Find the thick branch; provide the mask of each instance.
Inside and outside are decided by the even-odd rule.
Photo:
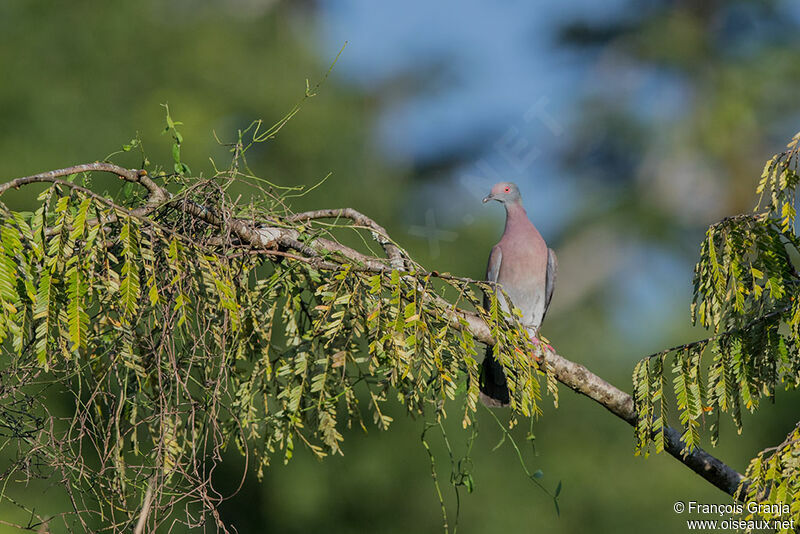
[[[349,209],[320,210],[291,216],[285,221],[292,222],[321,218],[344,217],[373,230],[389,257],[389,262],[365,254],[332,240],[317,237],[301,243],[299,232],[293,228],[259,225],[254,221],[220,216],[214,211],[192,201],[173,202],[174,207],[207,223],[232,232],[242,242],[267,255],[273,253],[275,246],[296,251],[298,255],[280,254],[283,256],[314,264],[320,268],[335,270],[342,268],[343,263],[355,263],[358,270],[377,272],[386,272],[402,263],[402,255],[381,226],[359,212]],[[591,372],[585,367],[549,351],[545,358],[558,381],[575,391],[588,397],[631,425],[636,425],[637,419],[632,397]],[[685,455],[679,431],[667,426],[665,448],[669,453],[719,489],[734,497],[741,498],[736,491],[744,476],[701,448],[696,448]],[[144,215],[171,198],[170,192],[153,182],[144,171],[131,170],[105,163],[93,163],[16,179],[0,186],[0,195],[9,189],[40,182],[62,183],[56,178],[80,172],[101,171],[114,173],[127,181],[140,184],[148,190],[147,205],[142,208]],[[488,325],[475,313],[450,306],[443,306],[451,325],[456,328],[468,328],[477,340],[490,345],[494,344]],[[433,297],[441,304],[448,304],[440,297]],[[428,274],[439,276],[436,272]],[[338,261],[337,256],[345,260]]]

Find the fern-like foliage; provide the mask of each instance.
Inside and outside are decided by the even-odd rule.
[[[773,522],[780,521],[783,528],[776,528],[780,532],[795,532],[788,518],[800,518],[800,446],[800,423],[796,428],[788,435],[785,441],[777,446],[764,450],[750,462],[746,474],[748,482],[744,500],[749,503],[746,510],[748,519],[757,518]]]
[[[641,360],[634,369],[633,377],[638,423],[636,428],[637,452],[647,454],[651,447],[658,453],[664,450],[664,427],[668,412],[665,394],[675,395],[677,415],[683,428],[682,439],[687,453],[700,444],[702,422],[710,421],[711,442],[717,444],[720,414],[728,413],[741,433],[743,410],[754,412],[762,399],[774,397],[777,388],[796,389],[800,384],[800,277],[791,260],[800,250],[800,243],[795,222],[795,201],[798,182],[798,144],[800,137],[798,133],[784,151],[767,162],[756,191],[760,197],[753,213],[726,218],[708,229],[694,273],[694,300],[691,312],[692,321],[710,330],[712,335],[707,339],[667,350]],[[775,471],[771,479],[758,470],[766,459],[763,453],[752,462],[745,485],[753,495],[790,502],[797,489],[796,472],[786,471],[784,476]],[[782,456],[775,453],[767,456],[778,465]],[[672,376],[672,390],[666,387],[668,371]],[[771,493],[782,487],[780,495]]]
[[[0,335],[3,357],[0,369],[0,421],[2,448],[19,459],[2,477],[6,495],[22,487],[29,478],[46,477],[61,481],[74,504],[70,524],[87,530],[132,531],[147,495],[154,495],[152,511],[147,520],[152,529],[175,520],[196,526],[207,519],[216,499],[209,475],[223,450],[234,447],[255,458],[258,475],[276,458],[289,461],[299,445],[321,457],[344,452],[343,429],[354,424],[388,429],[393,419],[384,411],[387,400],[395,397],[411,414],[442,419],[460,398],[459,416],[465,427],[472,426],[478,399],[478,348],[469,330],[454,327],[451,314],[458,307],[474,307],[487,321],[498,342],[494,352],[508,373],[515,418],[539,415],[541,397],[538,364],[527,356],[537,349],[515,316],[504,314],[494,297],[489,311],[480,306],[479,287],[469,281],[424,272],[409,260],[409,270],[372,270],[333,251],[324,258],[303,257],[273,248],[256,250],[219,226],[188,215],[185,205],[259,225],[293,229],[301,247],[323,236],[334,241],[342,223],[321,225],[311,221],[291,223],[281,194],[259,189],[258,201],[238,206],[223,191],[232,180],[248,181],[234,166],[211,179],[152,173],[170,187],[173,199],[144,216],[127,208],[141,203],[135,196],[113,201],[64,184],[47,187],[34,214],[0,208]],[[49,411],[54,385],[68,407],[66,416]],[[555,379],[548,373],[548,386],[554,391]]]

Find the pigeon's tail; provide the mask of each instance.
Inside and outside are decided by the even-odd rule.
[[[502,367],[494,358],[492,352],[492,347],[488,346],[486,351],[482,366],[480,389],[481,393],[481,400],[489,407],[507,406],[510,401],[506,378]]]

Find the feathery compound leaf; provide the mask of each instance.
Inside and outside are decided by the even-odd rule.
[[[121,271],[120,294],[123,311],[123,315],[126,319],[130,319],[137,311],[140,292],[139,270],[138,263],[138,235],[137,228],[132,222],[129,217],[122,227],[120,234],[120,240],[123,246],[123,251],[124,261]]]
[[[800,462],[800,423],[798,423],[781,444],[764,450],[751,460],[744,477],[737,490],[742,493],[746,489],[745,497],[748,502],[763,503],[753,509],[748,508],[748,518],[754,517],[766,520],[788,522],[792,518],[796,524],[800,519]],[[787,525],[787,532],[791,532],[791,527]]]
[[[10,227],[3,225],[0,242],[0,344],[5,339],[8,332],[18,331],[17,317],[23,312],[21,298],[17,291],[17,263],[14,259],[22,247],[19,239]]]
[[[49,271],[45,269],[41,274],[39,281],[34,312],[33,319],[39,321],[36,327],[35,340],[35,352],[39,364],[47,368],[48,362],[48,349],[52,315],[51,311],[52,307],[52,281]]]
[[[635,428],[636,446],[636,454],[647,454],[647,445],[650,440],[650,436],[652,417],[652,409],[651,398],[649,392],[650,383],[649,370],[649,360],[645,359],[638,362],[633,371],[633,380],[634,402],[637,413],[637,423]]]
[[[711,440],[716,444],[719,429],[718,420],[721,412],[729,413],[738,431],[742,430],[742,406],[751,412],[756,410],[762,397],[772,397],[779,384],[789,389],[800,386],[800,276],[792,263],[792,255],[800,252],[800,241],[794,229],[796,189],[800,179],[797,173],[799,133],[789,145],[789,150],[772,158],[765,168],[756,192],[761,195],[754,214],[729,217],[710,227],[701,245],[700,258],[695,268],[692,320],[714,331],[711,338],[668,351],[673,359],[673,383],[687,451],[697,445],[699,438],[699,423],[706,412],[712,417]],[[703,369],[700,365],[700,355],[708,345],[714,356],[707,370],[708,390],[703,389]],[[637,399],[642,396],[644,368],[637,366],[634,376],[634,389]],[[641,449],[649,435],[643,422],[637,434],[637,451]],[[650,407],[647,399],[642,399],[638,417],[645,418]],[[664,373],[653,368],[654,380]]]
[[[87,345],[88,325],[89,318],[85,308],[84,301],[87,287],[81,267],[76,260],[67,271],[68,284],[67,293],[67,310],[69,326],[69,336],[75,352],[85,349]]]
[[[89,208],[91,204],[91,199],[85,198],[81,203],[75,216],[72,221],[72,228],[70,232],[70,240],[75,241],[83,237],[86,223],[86,219]]]

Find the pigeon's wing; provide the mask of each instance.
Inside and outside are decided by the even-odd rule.
[[[499,245],[495,245],[491,250],[487,267],[486,280],[492,282],[497,282],[498,277],[502,260],[502,251]]]
[[[510,400],[509,393],[503,368],[493,357],[493,350],[492,346],[487,346],[482,366],[480,383],[481,399],[488,406],[507,406]],[[497,282],[502,262],[502,250],[498,244],[492,248],[489,258],[486,276],[486,280],[490,282]],[[484,294],[484,308],[488,310],[490,305],[491,293],[487,290]]]
[[[502,251],[499,245],[495,245],[492,249],[489,256],[486,275],[486,280],[490,282],[497,282],[502,261]],[[490,300],[490,296],[486,293],[484,295],[484,308],[488,309]]]
[[[557,274],[558,264],[556,255],[553,250],[548,248],[548,254],[545,284],[545,306],[542,321],[544,318],[550,305],[555,285]]]

